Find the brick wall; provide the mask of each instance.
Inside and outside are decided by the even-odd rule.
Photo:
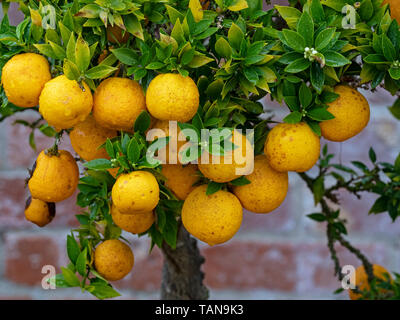
[[[328,254],[323,226],[305,218],[306,214],[317,211],[314,207],[311,194],[295,174],[290,174],[290,185],[289,194],[281,208],[268,215],[245,214],[243,225],[234,239],[224,245],[213,247],[200,245],[206,260],[204,267],[206,274],[206,283],[211,290],[211,298],[234,299],[319,299],[346,298],[345,294],[334,296],[332,292],[340,286],[333,276],[333,265]],[[0,124],[0,213],[0,299],[73,299],[92,298],[87,294],[82,294],[76,289],[43,290],[40,285],[42,276],[41,269],[44,264],[59,266],[66,264],[65,241],[70,228],[76,225],[74,216],[79,210],[74,203],[74,197],[57,205],[57,216],[47,228],[41,229],[25,221],[23,211],[27,192],[24,188],[24,180],[27,176],[26,168],[32,165],[37,153],[30,149],[28,142],[29,130],[19,125],[12,125],[16,119],[35,119],[35,113],[23,113]],[[374,196],[366,195],[360,201],[345,192],[342,196],[342,213],[349,222],[350,240],[364,251],[373,262],[385,265],[390,271],[400,271],[400,222],[392,224],[388,215],[368,216],[368,211],[374,200]],[[360,160],[368,162],[367,155],[369,147],[373,144],[380,160],[393,161],[400,150],[400,123],[392,118],[386,107],[392,103],[393,97],[383,92],[366,94],[372,106],[372,118],[370,124],[362,134],[343,144],[329,144],[330,150],[337,152],[336,161],[346,164],[351,160]],[[157,248],[148,256],[149,240],[132,238],[132,246],[135,256],[135,266],[132,273],[125,279],[115,284],[126,299],[158,299],[160,286],[162,258]],[[286,113],[285,108],[265,100],[266,109],[271,110],[280,118]],[[338,248],[343,264],[358,264],[350,254]],[[38,151],[52,144],[50,140],[37,134]],[[70,149],[68,137],[63,142],[64,147]]]

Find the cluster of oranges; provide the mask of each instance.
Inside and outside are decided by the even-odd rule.
[[[168,121],[189,122],[195,115],[199,106],[199,91],[192,78],[170,73],[159,75],[152,80],[145,95],[139,83],[127,78],[111,77],[101,82],[93,94],[84,82],[79,83],[62,75],[52,79],[48,62],[44,57],[33,53],[15,55],[3,68],[2,83],[9,101],[20,107],[33,107],[39,105],[39,111],[45,120],[58,130],[71,129],[70,136],[72,147],[81,158],[87,161],[108,157],[106,151],[99,147],[109,138],[117,136],[119,130],[132,132],[135,120],[146,109],[154,119],[153,128],[162,129],[168,137]],[[305,122],[295,124],[278,124],[269,132],[263,155],[254,156],[253,147],[248,139],[236,130],[232,130],[232,142],[238,147],[222,155],[205,154],[209,159],[208,163],[190,164],[162,164],[162,173],[166,179],[165,184],[180,200],[184,200],[182,211],[182,223],[193,236],[211,245],[221,244],[231,239],[240,228],[243,216],[243,208],[256,213],[268,213],[279,207],[285,199],[288,189],[288,171],[305,172],[314,166],[320,156],[320,139]],[[54,216],[54,204],[71,196],[76,190],[79,179],[79,170],[75,160],[68,151],[60,150],[55,153],[43,151],[39,154],[28,184],[32,197],[27,203],[26,218],[40,226],[46,225]],[[154,210],[159,202],[160,192],[159,183],[152,173],[142,170],[132,172],[119,175],[112,189],[112,200],[111,213],[114,223],[122,229],[135,234],[146,232],[155,222]],[[341,97],[329,105],[329,110],[336,118],[320,124],[322,136],[330,141],[344,141],[358,134],[368,124],[370,113],[368,103],[358,91],[340,84],[335,90]],[[95,249],[95,268],[102,276],[111,281],[120,279],[130,272],[134,263],[134,256],[129,246],[119,240],[105,240]],[[217,183],[226,183],[226,187],[210,195],[206,195],[207,185],[194,186],[199,178],[199,171],[205,177]],[[236,186],[229,183],[244,174],[251,184]],[[178,154],[182,144],[178,143],[174,150],[168,150],[167,155]],[[245,165],[253,169],[246,172]],[[116,171],[111,172],[115,177]]]

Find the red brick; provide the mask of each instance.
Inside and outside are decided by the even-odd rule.
[[[39,236],[21,236],[17,234],[13,234],[11,235],[6,235],[5,244],[5,277],[9,280],[19,284],[30,285],[40,285],[42,279],[44,275],[41,272],[43,265],[52,265],[59,268],[59,248],[57,243],[51,237]]]
[[[0,181],[0,228],[11,227],[20,227],[25,225],[24,211],[26,195],[27,191],[23,188],[25,183],[24,179],[1,178]]]
[[[219,289],[254,289],[258,288],[290,292],[296,287],[296,278],[294,275],[296,271],[296,267],[295,263],[296,253],[292,245],[286,244],[265,244],[254,242],[246,242],[232,241],[224,245],[204,248],[204,252],[206,260],[204,268],[206,275],[205,280],[206,284],[212,288]]]

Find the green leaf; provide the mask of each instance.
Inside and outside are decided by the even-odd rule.
[[[286,41],[286,42],[291,48],[300,53],[303,53],[305,49],[306,45],[305,38],[298,33],[294,31],[286,29],[285,28],[282,32],[282,33]]]
[[[313,214],[309,214],[306,216],[313,220],[319,222],[327,221],[326,220],[326,216],[324,214],[320,213],[311,213]]]
[[[206,193],[207,196],[211,195],[221,190],[224,184],[215,182],[214,181],[210,181],[208,184],[207,188]]]
[[[140,115],[137,118],[134,125],[134,131],[137,132],[144,133],[149,129],[151,122],[151,118],[147,111],[142,111]]]
[[[315,43],[315,49],[319,52],[326,48],[329,44],[333,38],[335,34],[336,30],[336,28],[329,28],[320,32],[316,38]]]
[[[220,55],[220,56],[228,59],[231,57],[232,53],[232,49],[227,40],[224,39],[226,38],[221,37],[216,41],[215,45],[215,49],[218,55]]]
[[[373,148],[371,147],[369,150],[369,157],[372,163],[375,163],[377,159],[376,153],[375,152]]]
[[[310,49],[313,45],[314,41],[314,23],[311,17],[308,12],[304,11],[298,22],[297,26],[297,30],[299,34],[303,35],[304,38],[306,42],[306,46],[310,47]]]
[[[75,55],[75,51],[76,43],[75,37],[73,33],[71,33],[70,38],[67,44],[66,51],[66,53],[67,59],[75,63],[76,63]]]
[[[70,287],[80,287],[80,282],[78,278],[75,273],[74,273],[69,269],[62,267],[61,268],[63,277]]]
[[[96,159],[85,163],[84,162],[84,167],[94,170],[104,170],[113,168],[112,165],[111,161],[107,159]]]
[[[397,55],[396,50],[389,38],[384,34],[382,36],[382,45],[383,53],[385,57],[387,60],[392,62],[396,59]]]
[[[238,51],[240,50],[240,48],[241,44],[244,39],[244,34],[240,27],[234,23],[232,23],[232,25],[228,31],[228,38],[230,45]]]
[[[400,154],[399,154],[396,159],[394,164],[394,168],[397,173],[400,173]]]
[[[128,48],[118,48],[116,49],[111,49],[111,51],[119,61],[120,61],[124,64],[129,65],[127,66],[136,65],[138,62],[135,56],[135,52],[132,49]]]
[[[85,76],[90,79],[102,79],[107,77],[117,70],[117,68],[105,65],[98,65],[86,71]]]
[[[81,37],[79,37],[76,43],[75,50],[75,62],[78,68],[82,73],[86,71],[89,66],[91,57],[90,54],[90,50],[88,45],[86,41]]]
[[[247,185],[252,183],[244,176],[242,176],[236,179],[231,181],[230,184],[234,185],[235,186],[242,186]]]
[[[164,67],[164,63],[160,62],[152,62],[146,66],[146,69],[151,70],[156,70],[160,69]]]
[[[54,53],[57,57],[58,60],[64,60],[66,56],[66,52],[65,52],[64,48],[57,44],[51,41],[48,41],[50,45],[51,46]]]
[[[79,255],[76,262],[76,268],[78,272],[81,276],[85,276],[86,275],[87,253],[87,248],[85,248]]]
[[[391,77],[395,80],[400,80],[400,68],[398,67],[392,67],[389,69],[389,73]]]
[[[123,16],[123,21],[127,31],[139,39],[144,41],[143,31],[142,26],[135,14],[131,14]]]
[[[134,138],[132,138],[128,146],[127,151],[127,155],[130,162],[136,164],[140,157],[140,148],[138,143],[136,139]]]
[[[120,296],[120,294],[108,284],[100,283],[95,283],[86,287],[85,289],[97,298],[101,300],[108,299]]]
[[[49,44],[34,44],[34,47],[42,54],[46,56],[51,58],[58,59],[58,57],[54,52],[52,46]]]
[[[397,99],[395,103],[394,102],[393,106],[389,107],[389,109],[392,114],[396,119],[400,120],[400,99]]]
[[[71,262],[75,264],[78,257],[80,253],[80,249],[78,244],[76,240],[73,236],[69,235],[67,235],[67,253],[69,258]]]
[[[360,6],[359,11],[360,16],[363,21],[367,21],[371,19],[374,13],[374,9],[371,0],[365,0],[363,1],[362,1]]]
[[[65,76],[70,80],[78,80],[81,74],[76,64],[69,60],[65,60],[63,66],[63,71]]]
[[[284,70],[285,72],[292,73],[298,73],[307,69],[310,67],[311,63],[309,60],[302,58],[299,59],[294,61],[287,66]]]
[[[321,93],[322,91],[325,80],[325,76],[323,71],[321,67],[317,63],[313,63],[311,66],[310,75],[311,83],[318,93]]]
[[[320,176],[319,178],[315,180],[312,187],[314,196],[314,201],[316,206],[319,202],[320,202],[324,195],[325,191],[324,180],[324,176]]]
[[[245,0],[234,0],[232,5],[228,6],[228,9],[232,11],[240,11],[248,8],[249,7],[247,1]]]
[[[390,200],[388,197],[384,196],[380,196],[375,202],[371,208],[369,212],[369,214],[378,214],[384,212],[386,212],[388,209],[388,204]]]
[[[192,69],[198,68],[207,64],[215,60],[212,58],[210,58],[204,55],[195,55],[189,64],[187,66],[190,68],[194,68]]]
[[[281,56],[278,61],[283,64],[289,64],[296,60],[303,59],[304,59],[304,54],[303,54],[296,52],[288,52]]]
[[[390,64],[383,55],[379,54],[370,54],[364,58],[364,62],[372,64]]]
[[[310,7],[310,11],[313,18],[315,22],[321,22],[325,21],[325,14],[320,0],[312,0]]]
[[[351,63],[352,62],[339,53],[332,51],[327,51],[324,53],[325,61],[326,65],[332,67],[340,67]]]
[[[313,96],[311,91],[309,87],[303,82],[300,88],[299,93],[299,98],[301,105],[305,108],[307,108],[311,103],[313,99]]]
[[[301,15],[301,12],[297,9],[293,7],[287,6],[281,6],[275,5],[275,8],[281,16],[287,23],[288,25],[291,29],[295,29],[297,25],[297,23]]]
[[[330,120],[335,118],[328,110],[322,107],[320,107],[318,108],[312,109],[307,112],[307,116],[312,119],[317,121],[321,121]]]
[[[293,112],[292,112],[287,116],[282,120],[286,123],[293,124],[299,123],[302,119],[302,114],[300,112],[296,111]]]
[[[179,12],[179,11],[172,7],[168,5],[165,5],[168,14],[171,22],[174,26],[176,23],[176,22],[178,19],[183,21],[184,17],[184,15]]]

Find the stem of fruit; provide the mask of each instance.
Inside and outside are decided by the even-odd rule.
[[[191,237],[179,221],[176,249],[173,249],[164,242],[162,250],[164,261],[162,276],[161,295],[161,299],[166,300],[203,300],[208,299],[209,295],[208,290],[203,283],[204,278],[204,274],[200,269],[205,260],[203,256],[201,255],[197,245],[197,240]]]

